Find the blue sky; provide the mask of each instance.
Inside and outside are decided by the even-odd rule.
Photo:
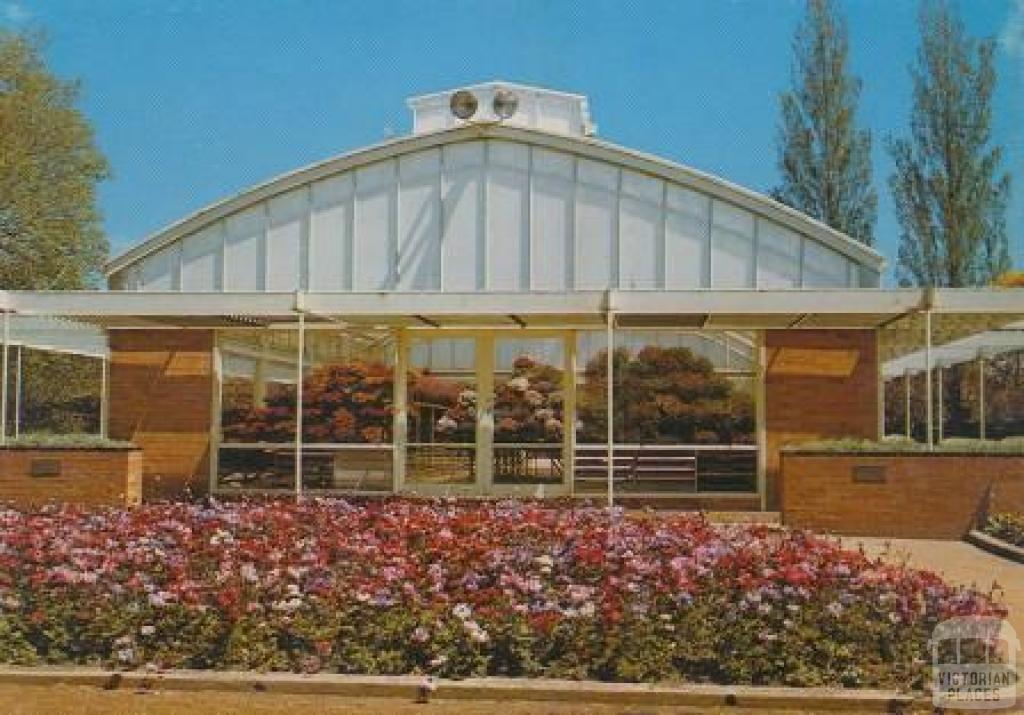
[[[84,81],[83,108],[96,127],[99,144],[111,162],[114,175],[101,189],[101,205],[114,254],[197,208],[278,173],[409,131],[408,96],[496,78],[588,94],[601,138],[661,155],[763,192],[776,183],[777,93],[789,85],[791,35],[804,10],[801,0],[685,0],[634,2],[511,0],[435,2],[383,0],[358,2],[239,0],[0,0],[0,24],[10,27],[43,27],[49,34],[48,60],[57,73]],[[885,183],[891,169],[882,139],[905,130],[910,104],[909,64],[917,47],[916,2],[909,0],[849,0],[843,4],[851,27],[853,71],[865,79],[859,118],[875,134],[875,178],[880,197],[877,245],[893,265],[899,233]],[[1024,258],[1024,0],[961,0],[961,12],[972,35],[999,37],[996,137],[1006,148],[1016,190],[1010,211],[1011,249],[1019,266]]]

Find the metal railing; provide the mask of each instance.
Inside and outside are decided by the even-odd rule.
[[[616,444],[613,450],[612,471],[616,490],[623,493],[757,493],[757,447],[753,445],[652,445]],[[603,491],[607,485],[608,471],[608,450],[606,445],[598,444],[577,445],[575,459],[574,479],[576,492]]]

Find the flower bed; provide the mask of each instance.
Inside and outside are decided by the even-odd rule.
[[[11,663],[99,663],[119,667],[214,668],[385,673],[427,672],[448,677],[491,674],[638,681],[664,679],[727,683],[912,687],[922,684],[927,637],[936,621],[952,615],[1002,612],[981,593],[947,587],[936,575],[874,561],[807,533],[757,525],[716,527],[697,516],[610,513],[597,509],[516,502],[464,503],[396,500],[353,503],[339,500],[150,505],[131,511],[50,507],[32,512],[0,509],[0,661]]]
[[[1024,548],[1024,515],[1013,513],[998,513],[990,516],[982,528],[984,533],[1017,547]]]

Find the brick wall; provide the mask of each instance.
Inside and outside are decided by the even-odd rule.
[[[783,452],[782,469],[784,479],[782,517],[786,525],[849,535],[918,538],[959,539],[970,529],[991,488],[991,511],[1007,510],[1024,511],[1024,456],[934,454],[866,455]],[[884,468],[884,481],[858,481],[854,479],[854,467]],[[880,479],[878,472],[867,478]]]
[[[783,445],[815,439],[846,437],[877,438],[878,420],[878,397],[876,338],[874,330],[795,330],[770,330],[765,332],[766,360],[765,390],[766,476],[769,509],[779,508],[783,486],[779,473],[780,462],[779,451]]]
[[[69,502],[87,505],[137,505],[141,500],[142,453],[138,450],[128,449],[109,450],[68,449],[0,448],[0,499],[24,505],[37,505],[50,501]],[[33,476],[33,464],[41,474]]]
[[[212,370],[213,330],[114,330],[110,332],[109,431],[111,438],[129,440],[143,450],[143,496],[147,499],[180,497],[188,490],[194,493],[204,493],[208,488],[211,412],[214,385]]]

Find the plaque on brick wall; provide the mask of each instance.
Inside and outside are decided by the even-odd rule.
[[[30,463],[30,477],[56,477],[61,475],[62,469],[61,459],[41,458],[39,459],[32,459]]]
[[[884,465],[854,465],[852,474],[854,483],[884,483],[887,481],[886,468]]]

